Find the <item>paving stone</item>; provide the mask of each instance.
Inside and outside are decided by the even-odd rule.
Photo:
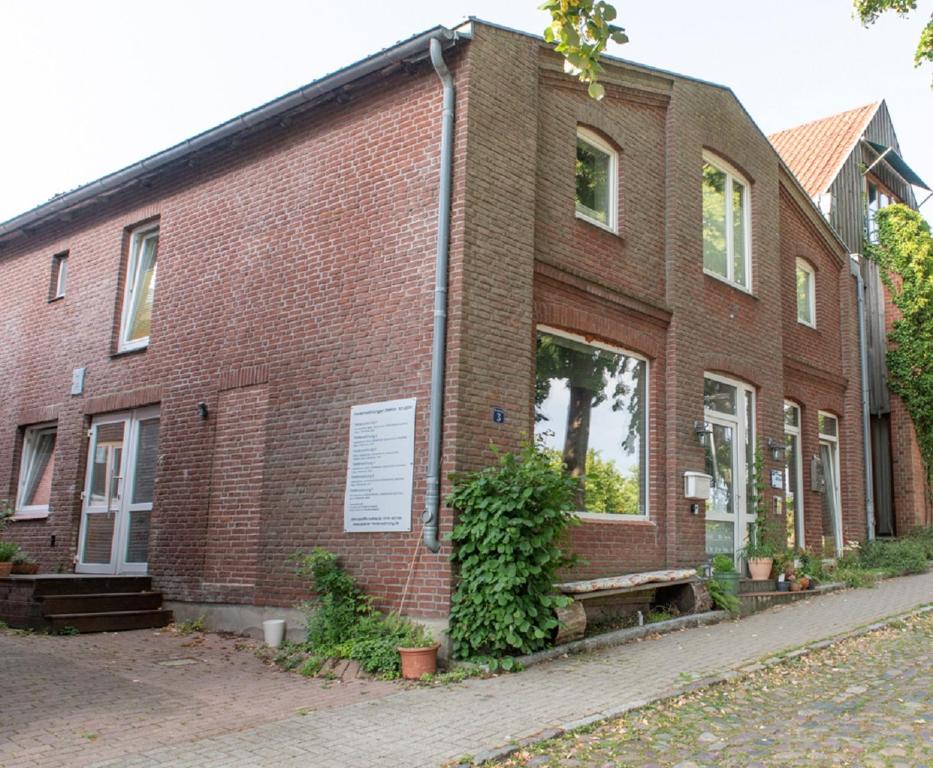
[[[5,707],[0,722],[0,765],[23,763],[35,768],[110,766],[124,768],[284,766],[433,768],[468,754],[502,758],[515,738],[576,721],[591,722],[675,693],[686,681],[720,676],[768,657],[851,631],[933,601],[933,573],[882,582],[876,589],[843,591],[732,621],[548,662],[515,675],[469,680],[452,687],[407,686],[372,680],[322,682],[264,668],[249,650],[235,650],[236,641],[213,636],[181,638],[146,631],[94,636],[54,637],[0,634],[0,679],[16,680],[16,707]],[[684,737],[665,741],[665,752],[648,750],[641,765],[688,763],[704,768],[760,762],[772,767],[770,756],[784,748],[779,731],[796,733],[795,751],[818,750],[821,739],[846,735],[865,741],[859,765],[890,764],[893,757],[878,757],[878,748],[904,748],[902,742],[919,737],[923,750],[931,750],[929,691],[930,644],[902,650],[904,659],[921,658],[919,668],[903,663],[904,674],[886,678],[881,672],[898,665],[880,665],[871,681],[858,680],[855,659],[838,659],[820,691],[809,691],[803,683],[786,690],[748,691],[742,710],[754,712],[769,701],[780,705],[780,726],[768,732],[739,727],[731,720],[702,711],[702,724]],[[857,717],[877,702],[887,702],[887,687],[903,692],[891,705],[896,716],[882,719],[883,743]],[[771,665],[758,674],[779,675],[798,666],[809,670],[820,654]],[[202,663],[177,667],[159,666],[156,661],[191,657]],[[24,758],[20,751],[48,743],[54,749]],[[708,690],[719,695],[742,684],[734,679]],[[580,761],[580,766],[630,764],[606,755],[596,764]],[[933,764],[924,754],[908,754],[904,763]],[[708,730],[720,739],[709,744],[698,744],[697,737]],[[866,685],[866,692],[837,697],[853,684]],[[675,753],[682,743],[702,749],[695,755]],[[839,713],[849,713],[847,724],[856,730],[840,731]],[[744,749],[745,761],[731,759],[735,749]],[[816,711],[808,718],[798,717],[801,710]],[[783,765],[812,764],[801,758]],[[651,728],[632,732],[648,737]]]

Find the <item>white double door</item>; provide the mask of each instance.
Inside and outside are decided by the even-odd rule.
[[[150,523],[158,458],[159,418],[158,406],[95,417],[89,433],[89,446],[76,571],[80,573],[103,574],[143,574],[147,572]]]

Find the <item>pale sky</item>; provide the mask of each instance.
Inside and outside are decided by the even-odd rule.
[[[136,161],[436,24],[454,25],[468,14],[539,35],[548,20],[537,0],[407,0],[403,3],[272,0],[250,3],[239,0],[163,0],[153,3],[106,0],[0,0],[0,104],[0,221],[4,221],[50,198]],[[613,55],[730,86],[765,133],[886,98],[906,161],[933,187],[933,67],[914,70],[911,57],[924,19],[929,17],[933,0],[921,0],[913,19],[885,18],[866,31],[851,19],[851,0],[668,0],[664,2],[615,3],[632,43],[610,49]],[[922,209],[930,220],[933,200]]]

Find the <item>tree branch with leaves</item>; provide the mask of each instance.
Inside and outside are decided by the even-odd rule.
[[[617,17],[616,9],[610,4],[601,0],[549,0],[541,5],[540,9],[551,13],[551,23],[544,31],[544,38],[565,58],[565,70],[587,85],[589,96],[600,101],[605,94],[605,89],[598,81],[602,68],[598,60],[610,41],[621,45],[629,41],[623,28],[613,23]]]
[[[882,14],[890,11],[902,17],[908,16],[917,9],[917,0],[854,0],[855,13],[864,28],[873,25]],[[918,67],[925,62],[933,62],[933,13],[921,33],[914,56],[914,66]]]

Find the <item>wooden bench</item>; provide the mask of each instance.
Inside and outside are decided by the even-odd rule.
[[[573,603],[557,612],[562,625],[555,640],[558,644],[578,639],[585,634],[587,615],[582,601],[628,594],[646,593],[644,602],[650,602],[659,590],[663,591],[667,601],[675,603],[681,612],[688,613],[697,610],[699,601],[697,591],[693,588],[698,582],[696,569],[670,569],[614,576],[595,579],[560,583],[555,585],[556,590],[574,599]]]

